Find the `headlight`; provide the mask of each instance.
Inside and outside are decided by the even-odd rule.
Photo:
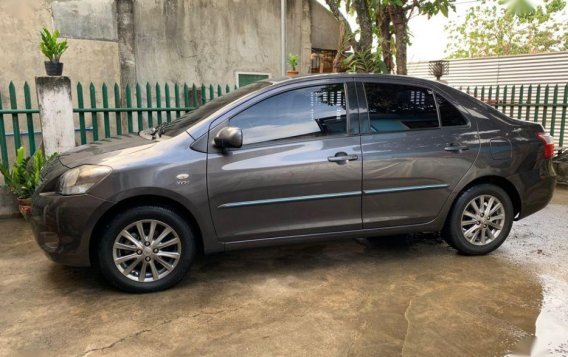
[[[106,166],[84,165],[69,170],[62,175],[59,179],[59,188],[58,193],[65,195],[69,195],[84,194],[93,186],[101,181],[111,173],[112,169]]]

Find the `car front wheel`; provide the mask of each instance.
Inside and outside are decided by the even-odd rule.
[[[509,234],[512,225],[514,214],[513,206],[510,198],[504,190],[497,186],[489,184],[482,184],[471,187],[461,194],[455,203],[448,220],[443,236],[448,244],[462,253],[468,255],[481,255],[489,253],[498,248],[505,240]]]
[[[114,218],[105,229],[98,248],[99,267],[104,277],[121,290],[132,292],[149,292],[163,290],[175,285],[185,276],[193,259],[194,253],[194,242],[193,235],[189,226],[179,215],[169,208],[157,206],[142,206],[128,209]]]

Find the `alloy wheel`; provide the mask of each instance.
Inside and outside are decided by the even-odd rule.
[[[152,282],[160,280],[172,272],[176,267],[180,260],[182,247],[180,238],[175,230],[165,223],[157,220],[139,220],[125,227],[117,236],[114,241],[113,248],[113,259],[116,267],[123,275],[132,280],[140,282]]]
[[[465,238],[469,243],[480,246],[489,244],[498,238],[504,227],[505,223],[505,208],[502,202],[495,196],[486,194],[475,197],[467,204],[462,214],[461,223],[462,232]]]

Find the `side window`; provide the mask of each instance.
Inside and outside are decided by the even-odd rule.
[[[248,144],[293,138],[326,136],[333,135],[345,135],[347,131],[347,116],[345,92],[343,84],[334,84],[321,86],[297,89],[276,95],[258,103],[238,114],[230,120],[230,125],[241,128],[243,132],[243,144]]]
[[[443,127],[452,126],[462,126],[468,124],[467,120],[461,113],[457,108],[450,103],[443,97],[436,93],[436,100],[438,104],[441,119],[441,123]]]
[[[370,124],[370,128],[372,132],[384,132],[413,130],[439,127],[438,117],[433,95],[432,91],[422,88],[406,85],[373,83],[365,83],[364,85],[368,104]]]

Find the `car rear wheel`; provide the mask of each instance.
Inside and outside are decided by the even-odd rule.
[[[461,194],[455,203],[447,222],[443,237],[449,245],[466,255],[481,255],[489,253],[498,248],[505,240],[509,234],[512,225],[514,214],[513,206],[510,198],[504,190],[497,186],[489,184],[482,184],[471,187]]]
[[[104,277],[117,287],[128,292],[152,292],[166,289],[176,284],[185,276],[194,257],[194,239],[189,225],[176,213],[167,207],[153,206],[142,206],[129,209],[115,217],[107,226],[98,246],[98,256],[99,266]]]

